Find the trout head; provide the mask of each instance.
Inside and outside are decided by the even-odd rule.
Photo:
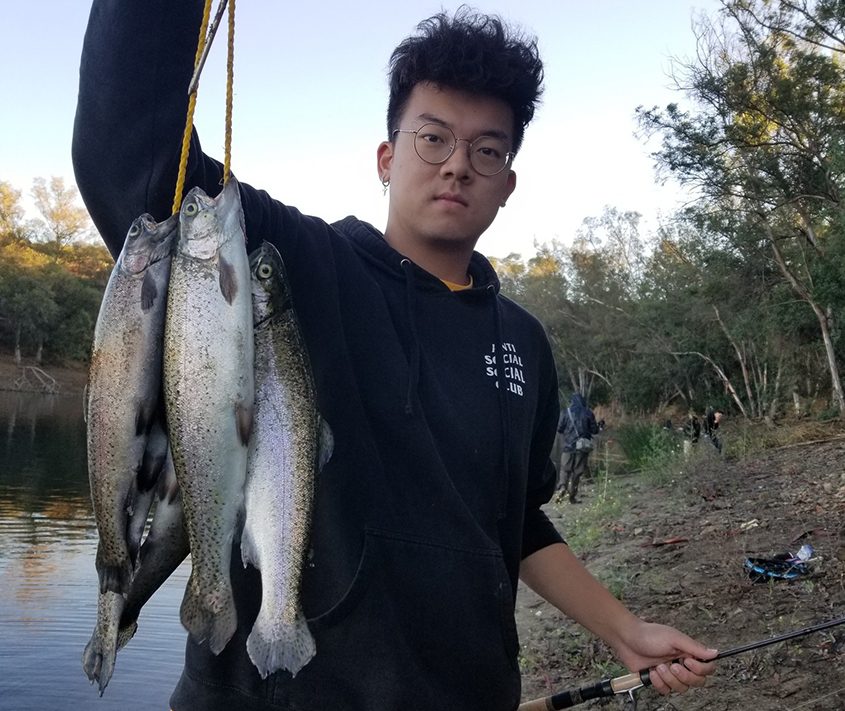
[[[176,239],[178,224],[178,216],[174,215],[160,223],[156,223],[151,215],[144,213],[133,221],[127,233],[123,249],[119,258],[121,270],[130,275],[140,275],[151,265],[171,255]]]

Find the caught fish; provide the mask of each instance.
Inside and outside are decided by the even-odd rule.
[[[153,420],[148,437],[146,447],[137,479],[137,495],[135,496],[133,509],[129,515],[127,530],[127,540],[131,554],[134,556],[141,546],[141,542],[146,528],[149,512],[157,494],[157,484],[165,463],[165,459],[168,453],[168,443],[165,428],[163,412]]]
[[[185,525],[180,493],[171,456],[168,450],[166,461],[157,487],[155,508],[152,523],[140,551],[140,564],[136,572],[126,598],[119,625],[118,650],[124,646],[134,634],[137,628],[137,620],[143,606],[188,556],[190,551],[188,534]]]
[[[125,646],[137,630],[137,619],[142,607],[178,567],[189,553],[188,537],[185,530],[178,488],[171,458],[168,456],[156,490],[156,501],[152,524],[140,551],[140,563],[131,582],[126,597],[110,590],[99,594],[97,620],[93,634],[84,651],[82,659],[83,669],[91,682],[97,682],[101,697],[112,676],[117,652]]]
[[[332,452],[332,435],[318,412],[310,365],[293,308],[281,258],[275,247],[266,242],[251,257],[255,358],[255,400],[253,433],[249,450],[246,492],[246,519],[240,545],[244,564],[250,563],[261,571],[262,600],[259,612],[247,641],[247,651],[262,678],[282,668],[294,675],[315,655],[315,644],[302,611],[300,589],[303,566],[308,549],[315,474]]]
[[[153,490],[161,462],[143,461],[151,429],[160,412],[163,331],[172,252],[178,232],[178,218],[174,216],[158,224],[145,213],[133,221],[106,288],[97,319],[85,400],[89,481],[99,540],[96,562],[101,592],[125,593],[131,581],[139,540],[130,541],[130,519],[146,521],[152,496],[142,497],[143,492]]]
[[[190,541],[192,569],[180,609],[181,622],[196,642],[207,641],[213,654],[219,654],[235,632],[237,619],[229,572],[233,542],[243,517],[243,490],[246,473],[247,448],[252,424],[253,396],[253,332],[249,266],[246,252],[243,217],[237,181],[232,177],[216,199],[209,198],[200,188],[193,188],[184,199],[180,212],[180,239],[174,255],[169,288],[164,350],[164,385],[168,433]]]

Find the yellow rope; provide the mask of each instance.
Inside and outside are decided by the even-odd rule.
[[[224,164],[223,181],[224,185],[228,182],[230,174],[231,160],[232,126],[233,88],[233,79],[235,16],[235,0],[229,0],[228,9],[228,38],[227,71],[226,106],[225,127]]]
[[[186,175],[186,171],[193,123],[193,118],[196,102],[197,90],[195,89],[189,97],[186,125],[184,130],[175,192],[172,210],[174,214],[180,210]],[[209,22],[212,0],[206,0],[201,25],[195,59],[195,68],[198,64],[206,42],[206,33]]]

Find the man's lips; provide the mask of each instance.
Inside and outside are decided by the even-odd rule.
[[[459,204],[464,206],[468,205],[467,201],[461,196],[457,194],[448,193],[444,193],[439,195],[434,198],[438,201],[441,201]]]

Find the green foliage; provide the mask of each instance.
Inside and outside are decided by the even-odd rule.
[[[560,507],[564,507],[566,524],[565,536],[568,543],[574,550],[588,550],[605,534],[608,524],[616,518],[624,505],[626,495],[623,484],[616,478],[609,475],[608,471],[600,471],[597,475],[596,495],[579,506],[573,506],[562,501],[555,504]],[[623,596],[620,589],[618,597]]]
[[[682,440],[678,433],[650,423],[635,422],[620,425],[615,430],[615,437],[625,455],[632,470],[638,473],[653,484],[665,484],[678,474],[678,462],[682,454]]]
[[[702,411],[708,404],[751,419],[778,417],[788,411],[793,393],[815,405],[843,409],[839,371],[845,352],[845,193],[845,50],[842,3],[837,0],[791,3],[762,0],[725,0],[718,17],[701,16],[696,27],[700,49],[693,61],[674,64],[680,100],[666,107],[637,110],[642,133],[658,137],[660,148],[654,155],[659,171],[694,189],[701,199],[665,221],[654,235],[641,234],[639,214],[606,207],[600,216],[587,217],[569,247],[557,242],[544,246],[536,263],[523,264],[515,254],[504,260],[503,290],[536,314],[547,328],[558,368],[560,392],[581,391],[594,404],[609,404],[630,411]]]
[[[49,185],[43,180],[35,181],[36,202],[44,212],[45,222],[24,221],[24,213],[20,206],[20,192],[0,181],[0,349],[19,352],[25,357],[40,357],[48,361],[85,360],[89,354],[98,309],[113,262],[104,246],[89,244],[79,240],[91,229],[86,212],[75,205],[76,189],[66,188],[61,179],[53,179]],[[50,237],[44,242],[43,228],[49,224]]]

